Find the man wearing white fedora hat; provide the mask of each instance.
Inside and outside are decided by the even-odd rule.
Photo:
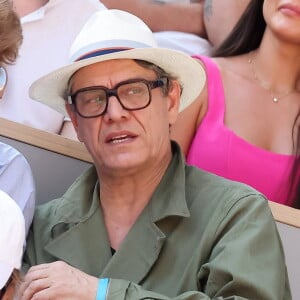
[[[28,94],[28,90],[31,83],[41,76],[67,63],[68,59],[68,53],[70,46],[84,24],[92,14],[98,10],[106,9],[102,3],[98,0],[10,0],[13,4],[14,9],[20,18],[24,38],[19,52],[20,54],[16,63],[6,67],[8,77],[6,90],[0,103],[0,116],[7,119],[34,127],[43,130],[72,138],[76,138],[75,132],[70,120],[54,110],[31,99]]]
[[[186,54],[156,47],[152,33],[142,21],[129,13],[115,10],[97,12],[86,24],[71,47],[71,63],[38,80],[31,88],[31,96],[70,116],[80,141],[84,142],[94,161],[94,166],[78,178],[62,198],[51,201],[37,208],[24,259],[24,269],[29,268],[21,290],[22,300],[33,299],[252,299],[291,299],[283,252],[275,224],[265,198],[250,187],[227,180],[186,165],[177,144],[170,140],[169,128],[175,121],[179,110],[189,105],[200,92],[206,79],[202,66]]]

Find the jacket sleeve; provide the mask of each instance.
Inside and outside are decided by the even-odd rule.
[[[26,249],[23,257],[22,266],[22,270],[24,273],[25,274],[31,266],[36,265],[37,263],[35,258],[36,258],[34,247],[34,236],[32,230],[32,226],[31,229],[29,231],[28,238],[27,236]]]
[[[34,215],[33,221],[29,230],[26,242],[26,248],[23,256],[22,265],[22,271],[27,272],[30,267],[39,264],[54,261],[54,260],[49,254],[44,252],[44,246],[51,237],[51,222],[55,209],[48,209],[55,205],[57,201],[54,200],[46,204],[42,205],[36,207]]]

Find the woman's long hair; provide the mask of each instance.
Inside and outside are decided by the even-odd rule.
[[[293,207],[300,209],[300,174],[299,170],[300,166],[300,125],[299,127],[300,121],[300,111],[299,111],[294,124],[293,133],[293,137],[294,135],[296,136],[294,144],[294,151],[296,156],[295,160],[291,174],[291,180],[292,184],[291,186],[290,195],[293,199]]]
[[[229,35],[219,47],[213,51],[213,57],[227,57],[245,54],[258,48],[261,42],[266,26],[263,14],[263,0],[251,0],[245,11]],[[299,174],[300,162],[300,130],[299,125],[300,111],[295,120],[292,132],[294,153],[296,157],[291,173],[291,185],[289,195],[292,199],[292,206],[300,209],[300,178]]]
[[[219,47],[214,51],[212,56],[217,57],[225,57],[238,55],[247,53],[253,50],[257,49],[261,42],[266,26],[266,24],[263,15],[263,0],[252,0],[248,5],[244,12],[235,26],[229,35]]]

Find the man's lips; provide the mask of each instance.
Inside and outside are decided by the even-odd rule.
[[[137,137],[137,135],[132,133],[133,132],[121,132],[117,133],[112,133],[106,136],[105,141],[107,143],[112,143],[114,144],[126,142],[133,139]]]

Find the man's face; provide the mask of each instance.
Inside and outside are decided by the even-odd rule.
[[[169,125],[173,124],[177,116],[180,98],[180,89],[178,84],[174,83],[168,95],[164,97],[162,87],[155,88],[150,91],[152,99],[150,105],[145,108],[140,110],[128,111],[122,107],[115,96],[110,97],[106,113],[101,116],[93,118],[84,118],[79,115],[68,106],[67,107],[77,133],[79,140],[84,143],[94,159],[96,167],[100,173],[114,174],[122,172],[128,175],[135,172],[141,168],[150,168],[161,163],[167,157],[171,157],[169,131]],[[111,89],[121,82],[133,79],[142,79],[152,81],[157,80],[155,72],[144,68],[132,60],[112,60],[91,65],[83,68],[76,72],[72,79],[72,94],[80,89],[93,86],[103,86]]]

